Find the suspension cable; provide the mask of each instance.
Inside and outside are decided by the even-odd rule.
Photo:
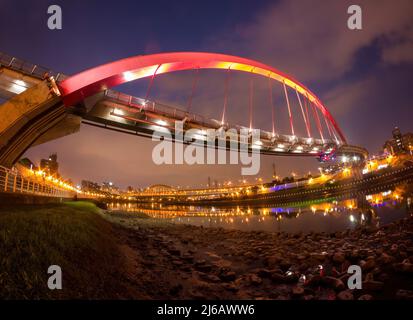
[[[253,100],[254,82],[252,76],[250,79],[250,91],[249,108],[249,122],[250,132],[252,129],[252,123],[253,119],[252,118],[253,104]]]
[[[323,136],[321,124],[317,110],[317,108],[314,104],[310,102],[310,104],[312,107],[313,112],[315,116],[316,122],[320,135],[321,138],[324,144],[324,136]]]
[[[288,95],[285,83],[285,81],[283,81],[283,84],[285,96],[287,103],[288,110],[290,123],[292,135],[295,136],[295,134],[293,124],[293,119],[290,106]]]
[[[273,94],[271,78],[270,75],[272,74],[269,74],[269,79],[268,77],[269,83],[270,101],[272,113],[272,135],[275,136],[275,107],[273,101]]]
[[[328,122],[327,123],[327,119],[323,113],[323,116],[326,126],[327,127],[330,138],[332,138],[332,132]]]
[[[311,135],[309,129],[309,128],[306,117],[304,111],[301,99],[297,90],[298,89],[295,89],[296,93],[299,103],[303,118],[304,122],[305,123],[308,136],[310,139]]]
[[[227,106],[228,100],[228,91],[230,76],[230,67],[228,67],[225,82],[225,90],[224,94],[225,94],[224,98],[224,102],[222,116],[221,124],[223,125],[225,122],[225,118]]]
[[[162,64],[159,64],[156,69],[151,78],[147,91],[146,95],[145,100],[149,100],[148,99],[151,89],[154,79],[158,70]]]
[[[195,73],[193,77],[193,82],[192,86],[191,95],[189,96],[188,103],[187,111],[190,112],[190,108],[191,110],[193,96],[197,86],[198,80],[199,70],[199,66],[196,70],[195,68]]]
[[[309,99],[308,100],[308,96],[306,93],[306,97],[304,99],[304,103],[306,114],[307,119],[308,123],[308,127],[310,132],[310,137],[311,135],[311,123],[309,115],[308,105]]]

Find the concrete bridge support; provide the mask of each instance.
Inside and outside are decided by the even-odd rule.
[[[60,93],[53,79],[47,79],[15,96],[0,106],[0,165],[7,167],[11,167],[23,154],[30,146],[48,141],[77,131],[80,127],[80,117],[73,116],[69,116],[61,100]],[[68,127],[64,126],[65,122],[71,123]]]

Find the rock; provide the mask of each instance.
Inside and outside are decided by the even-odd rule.
[[[151,249],[151,251],[150,249],[147,253],[147,256],[152,257],[152,258],[158,256],[158,254],[156,250]]]
[[[280,273],[274,272],[273,274],[272,272],[271,279],[272,281],[278,283],[283,283],[287,282],[287,277]]]
[[[180,292],[183,288],[181,284],[176,284],[178,285],[173,286],[169,291],[170,294],[175,296],[176,295]]]
[[[277,255],[273,255],[268,257],[267,257],[265,261],[264,262],[266,266],[272,268],[277,266],[277,265],[281,260],[281,258]]]
[[[297,256],[297,260],[302,261],[306,259],[307,257],[307,255],[302,254],[304,255],[299,255]]]
[[[186,254],[183,254],[181,258],[186,261],[191,262],[192,262],[194,258],[193,259],[193,255],[188,253],[184,253]]]
[[[193,290],[190,290],[190,294],[194,300],[204,300],[206,299],[205,294],[204,296],[201,292]]]
[[[259,277],[264,278],[270,278],[271,276],[271,271],[267,269],[263,269],[265,268],[261,269],[257,269],[255,272]]]
[[[212,265],[208,263],[204,260],[196,260],[194,264],[194,268],[199,271],[208,273],[209,272],[212,270]]]
[[[401,289],[396,292],[396,296],[398,299],[407,300],[413,300],[413,291],[409,290],[408,290]]]
[[[200,273],[200,277],[204,280],[208,282],[216,283],[220,282],[220,278],[218,276],[211,274]]]
[[[354,251],[353,249],[350,255],[351,262],[352,261],[356,261],[360,258],[360,254],[358,250],[355,249]]]
[[[345,255],[341,252],[336,252],[333,256],[333,261],[337,263],[343,263],[345,260]]]
[[[337,295],[337,299],[340,300],[354,300],[354,297],[351,291],[352,290],[346,290],[339,292]]]
[[[322,283],[336,290],[336,291],[340,291],[344,289],[345,287],[344,282],[339,279],[331,276],[327,276],[322,278]]]
[[[364,290],[371,291],[379,291],[383,289],[384,283],[379,281],[371,280],[367,280],[369,281],[365,281],[362,283],[362,287]]]
[[[309,276],[306,283],[306,286],[317,286],[321,284],[322,278],[320,275],[312,275],[314,276]]]
[[[296,273],[290,272],[286,275],[284,275],[280,273],[274,272],[271,276],[271,280],[277,283],[292,283],[297,282],[299,277]]]
[[[378,261],[379,264],[383,264],[383,265],[391,263],[394,261],[394,257],[389,255],[385,253],[382,253],[380,257],[379,257],[377,261]]]
[[[174,260],[173,259],[172,264],[179,267],[183,265],[183,262],[178,260]]]
[[[254,274],[252,274],[249,276],[249,280],[251,284],[256,286],[261,284],[262,283],[262,279],[258,276]]]
[[[361,295],[358,299],[359,300],[373,300],[373,296],[372,296],[368,294],[363,294],[365,295]]]
[[[171,255],[179,256],[181,252],[180,251],[179,249],[173,248],[169,248],[168,250]]]
[[[409,273],[413,273],[413,264],[409,262],[411,261],[409,259],[405,259],[402,263],[397,263],[393,264],[393,267],[396,272]]]
[[[240,289],[237,286],[232,283],[226,283],[222,285],[224,286],[223,287],[227,290],[232,292],[236,292]]]
[[[319,261],[320,262],[324,262],[326,258],[326,254],[320,253],[314,253],[310,255],[310,258],[313,258]]]
[[[233,281],[236,279],[236,275],[235,272],[231,271],[227,271],[229,272],[225,272],[219,275],[220,279],[223,281],[228,282]]]
[[[304,293],[304,289],[303,287],[295,286],[297,287],[293,287],[292,291],[292,295],[294,298],[301,297]]]
[[[281,260],[279,263],[280,268],[285,271],[289,269],[291,266],[292,265],[290,261],[286,260]]]
[[[205,264],[206,262],[206,260],[200,259],[196,260],[195,260],[194,264],[197,265]]]
[[[374,258],[370,257],[365,261],[361,262],[360,265],[363,271],[368,271],[372,269],[376,266],[376,264],[374,260]]]

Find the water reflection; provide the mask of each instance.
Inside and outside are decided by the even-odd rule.
[[[208,227],[218,227],[245,230],[257,230],[277,232],[281,231],[294,233],[301,232],[334,232],[354,228],[361,225],[374,225],[378,226],[382,223],[388,223],[394,220],[399,219],[406,215],[406,208],[410,205],[405,201],[390,201],[361,208],[357,208],[357,201],[353,199],[339,202],[317,203],[304,207],[273,207],[269,206],[251,207],[245,207],[239,206],[222,208],[210,206],[184,206],[170,205],[163,203],[109,203],[109,209],[114,210],[144,213],[153,218],[167,219],[173,223],[194,225]]]

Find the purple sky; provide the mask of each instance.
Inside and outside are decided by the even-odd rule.
[[[300,80],[321,98],[340,125],[350,143],[365,146],[372,152],[377,152],[397,124],[403,131],[412,131],[411,84],[413,80],[413,2],[409,0],[333,1],[326,0],[238,1],[205,1],[201,4],[194,1],[153,1],[149,3],[137,1],[37,1],[6,0],[1,2],[0,39],[0,51],[70,74],[107,62],[134,55],[174,51],[200,51],[219,52],[251,58],[268,64]],[[149,140],[90,127],[83,125],[79,133],[30,149],[26,155],[36,161],[52,152],[58,153],[62,174],[75,180],[88,179],[100,182],[110,180],[124,188],[128,185],[143,186],[158,183],[187,186],[206,184],[208,176],[219,181],[240,179],[240,166],[187,166],[156,166],[152,161],[151,154],[154,143]],[[197,91],[193,101],[193,111],[219,119],[222,107],[225,72],[206,72],[201,74]],[[192,72],[161,76],[155,82],[150,98],[185,107],[192,83]],[[230,86],[228,116],[232,122],[246,122],[249,75],[232,75]],[[309,159],[262,156],[261,171],[257,177],[271,178],[273,160],[281,176],[293,172],[302,173],[318,168],[317,160]],[[268,130],[272,126],[269,121],[268,94],[265,90],[265,81],[257,78],[254,104],[256,125]],[[347,7],[351,4],[360,4],[363,10],[363,31],[350,31],[347,27]],[[47,7],[51,4],[60,4],[63,11],[63,30],[53,31],[47,29]],[[145,96],[148,80],[141,80],[136,83],[122,86],[120,90],[139,96]],[[282,131],[288,130],[288,122],[281,96],[277,96],[277,126]]]

